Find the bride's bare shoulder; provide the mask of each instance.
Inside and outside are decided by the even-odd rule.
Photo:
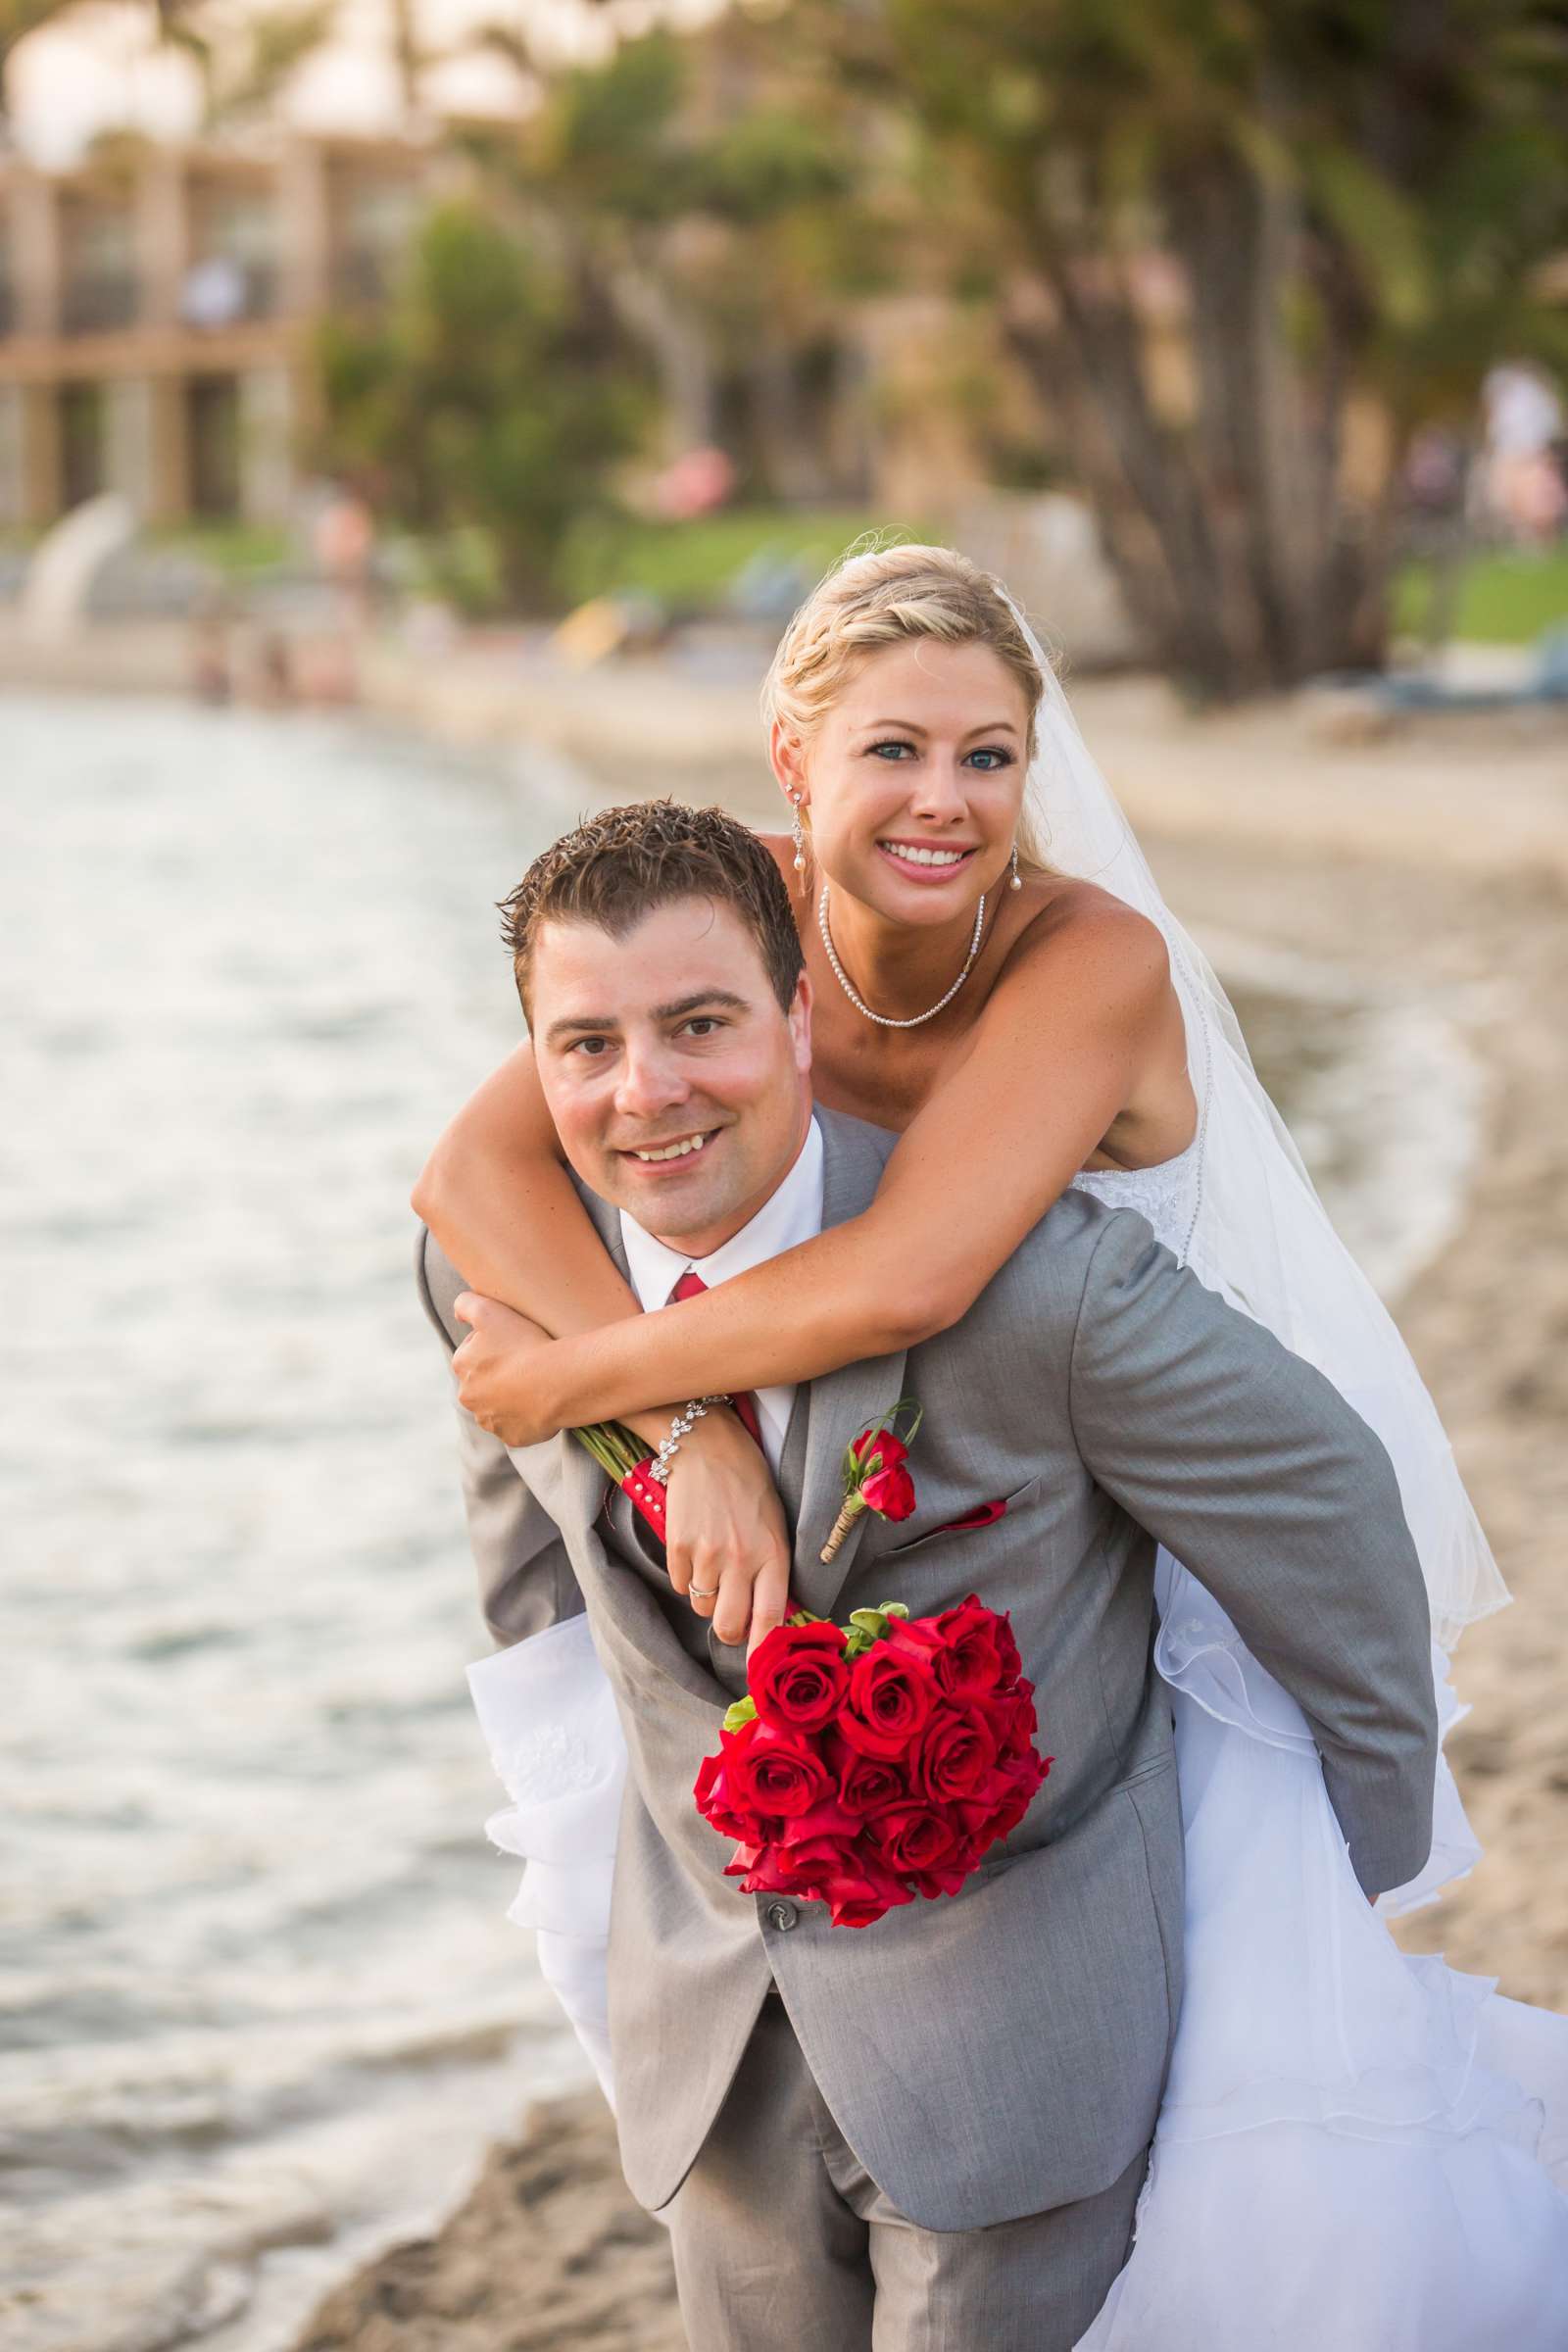
[[[1151,919],[1100,885],[1076,877],[1046,874],[1032,877],[1015,896],[1011,934],[1005,944],[1006,962],[1029,960],[1046,954],[1054,961],[1068,955],[1084,954],[1127,963],[1134,972],[1156,972],[1168,978],[1168,955],[1162,934]]]

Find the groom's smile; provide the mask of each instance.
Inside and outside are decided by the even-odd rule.
[[[707,1255],[746,1224],[781,1182],[799,1152],[809,1116],[809,988],[803,978],[787,1008],[780,1004],[756,939],[731,907],[692,896],[657,906],[618,937],[591,920],[549,919],[540,926],[532,956],[530,1016],[541,1081],[566,1157],[585,1184],[692,1257]]]

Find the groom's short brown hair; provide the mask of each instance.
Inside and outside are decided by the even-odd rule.
[[[519,997],[528,1016],[533,947],[540,924],[551,919],[592,922],[618,939],[660,906],[694,896],[729,905],[754,936],[781,1009],[788,1010],[805,964],[787,889],[773,858],[756,833],[718,808],[693,808],[662,798],[611,808],[589,818],[544,851],[501,906],[503,939],[511,954]]]

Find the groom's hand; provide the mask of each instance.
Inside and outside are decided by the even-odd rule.
[[[527,1378],[527,1359],[538,1349],[552,1345],[548,1332],[497,1300],[466,1291],[456,1298],[453,1312],[471,1328],[454,1353],[453,1364],[461,1402],[481,1426],[512,1447],[540,1443],[557,1433],[531,1413]]]

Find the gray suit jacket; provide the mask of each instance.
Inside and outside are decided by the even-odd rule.
[[[622,2164],[635,2196],[654,2209],[674,2195],[720,2105],[771,1980],[776,1981],[809,2066],[848,2142],[902,2213],[933,2230],[979,2228],[1089,2195],[1114,2181],[1152,2136],[1182,1986],[1182,1833],[1169,1700],[1150,1662],[1156,1539],[1206,1583],[1311,1723],[1356,1876],[1374,1891],[1412,1879],[1429,1850],[1437,1733],[1426,1592],[1387,1454],[1328,1383],[1179,1267],[1140,1216],[1068,1193],[955,1327],[907,1353],[855,1364],[800,1391],[779,1476],[795,1541],[793,1591],[823,1616],[898,1597],[924,1615],[973,1592],[1010,1615],[1054,1769],[1022,1822],[957,1895],[900,1907],[866,1930],[832,1930],[820,1905],[771,1908],[721,1875],[731,1849],[695,1812],[692,1785],[745,1666],[670,1590],[656,1546],[571,1436],[512,1454],[463,1415],[465,1486],[487,1623],[504,1644],[585,1606],[631,1752],[611,1908],[610,2019]],[[915,1516],[898,1525],[862,1515],[830,1568],[817,1557],[840,1502],[839,1466],[847,1441],[907,1392],[926,1408],[914,1455]],[[822,1111],[826,1224],[866,1206],[894,1138]],[[419,1273],[427,1309],[451,1346],[458,1276],[424,1236]],[[1006,1515],[965,1532],[945,1524],[1000,1496]],[[621,1259],[615,1213],[585,1197],[609,1249]]]

